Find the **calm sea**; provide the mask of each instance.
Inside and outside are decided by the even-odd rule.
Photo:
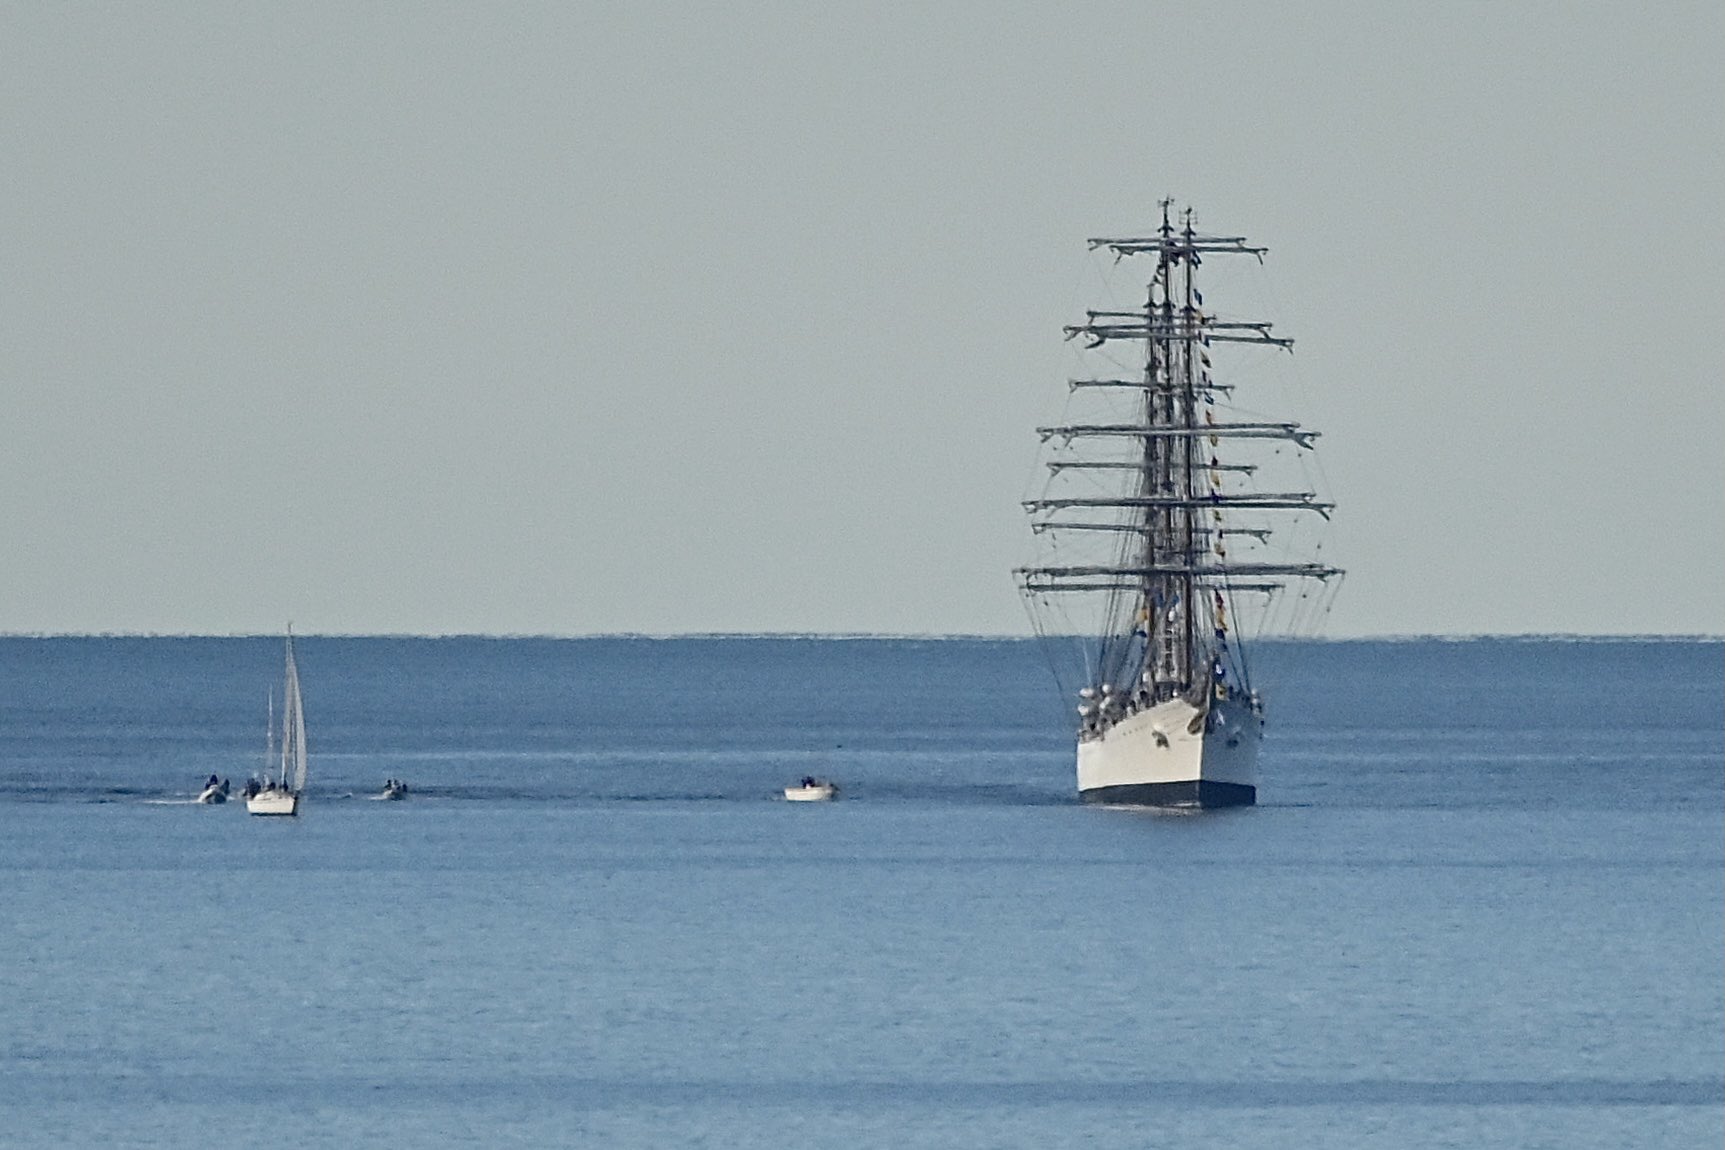
[[[1283,644],[1260,650],[1270,715],[1259,807],[1190,817],[1092,809],[1074,801],[1068,716],[1033,642],[792,639],[307,639],[298,642],[312,750],[310,799],[300,820],[263,820],[187,802],[210,772],[240,780],[263,765],[266,695],[282,674],[279,639],[0,638],[0,1146],[1214,1147],[1715,1147],[1725,1132],[1725,649],[1719,642],[1487,640]],[[777,789],[806,772],[836,777],[844,797],[828,807],[775,802]],[[403,804],[368,801],[390,775],[415,788]]]

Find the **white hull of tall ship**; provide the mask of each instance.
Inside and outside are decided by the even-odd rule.
[[[1079,796],[1086,802],[1163,807],[1204,808],[1255,804],[1256,764],[1262,721],[1246,698],[1232,698],[1215,701],[1206,720],[1198,708],[1183,698],[1175,698],[1145,709],[1116,722],[1100,734],[1081,737],[1076,753]]]
[[[247,809],[250,814],[264,816],[292,816],[297,815],[299,795],[291,792],[273,789],[269,789],[260,792],[247,800]]]

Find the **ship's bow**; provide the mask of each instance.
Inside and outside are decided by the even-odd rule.
[[[1231,698],[1217,701],[1205,710],[1177,697],[1122,718],[1100,733],[1080,739],[1076,758],[1080,797],[1087,802],[1158,807],[1201,808],[1252,805],[1256,797],[1256,764],[1261,722],[1246,700]]]

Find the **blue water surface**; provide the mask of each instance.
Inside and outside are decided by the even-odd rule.
[[[0,1146],[1099,1146],[1714,1147],[1725,1133],[1725,647],[1717,642],[1502,640],[1282,644],[1260,648],[1256,669],[1271,707],[1258,808],[1190,816],[1085,808],[1073,796],[1069,715],[1031,641],[849,639],[299,639],[313,760],[305,816],[271,821],[188,802],[210,772],[241,778],[263,765],[266,694],[281,676],[279,639],[0,638]],[[778,787],[806,772],[837,777],[844,798],[826,807],[775,802]],[[388,775],[414,784],[405,803],[368,801]]]

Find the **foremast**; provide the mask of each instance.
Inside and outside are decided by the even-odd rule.
[[[1123,715],[1180,696],[1202,707],[1233,692],[1252,698],[1246,665],[1228,631],[1235,593],[1273,592],[1289,579],[1327,579],[1340,571],[1322,564],[1228,560],[1230,535],[1265,542],[1270,529],[1229,526],[1228,515],[1235,510],[1312,512],[1327,517],[1332,506],[1308,491],[1233,490],[1223,480],[1256,473],[1254,464],[1221,460],[1222,440],[1286,440],[1308,450],[1317,434],[1294,423],[1218,420],[1213,407],[1233,389],[1212,379],[1209,349],[1215,343],[1257,344],[1291,351],[1292,340],[1275,336],[1270,322],[1223,319],[1206,311],[1195,273],[1207,255],[1265,255],[1242,237],[1198,233],[1189,207],[1176,225],[1164,199],[1160,227],[1150,236],[1090,239],[1090,248],[1112,250],[1117,260],[1151,256],[1155,261],[1141,308],[1128,311],[1088,311],[1084,322],[1065,327],[1066,339],[1082,338],[1091,349],[1115,342],[1141,346],[1142,372],[1137,378],[1073,379],[1070,387],[1138,391],[1132,420],[1038,428],[1043,442],[1127,442],[1125,457],[1053,460],[1051,474],[1091,471],[1122,480],[1107,495],[1049,496],[1025,502],[1036,532],[1117,532],[1121,542],[1111,563],[1026,567],[1017,572],[1026,595],[1089,593],[1107,597],[1111,633],[1102,635],[1089,683],[1080,693],[1081,737],[1097,735]]]

